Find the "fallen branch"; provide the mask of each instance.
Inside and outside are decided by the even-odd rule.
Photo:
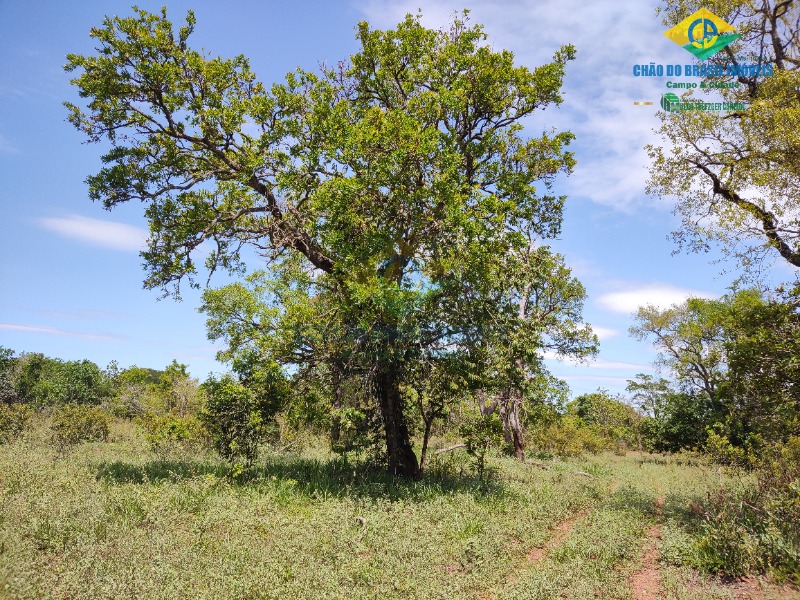
[[[433,453],[434,456],[454,450],[459,448],[463,448],[467,445],[462,443],[463,444],[458,444],[445,448],[437,450]]]
[[[530,460],[526,459],[525,463],[528,464],[542,468],[544,470],[550,470],[550,466],[543,462],[535,460]]]
[[[356,541],[357,542],[361,542],[365,535],[367,530],[366,525],[366,520],[363,516],[358,516],[354,519],[361,525],[361,532]]]

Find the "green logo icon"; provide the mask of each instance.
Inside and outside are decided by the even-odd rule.
[[[734,27],[706,9],[702,8],[665,32],[665,36],[691,53],[700,60],[704,60],[712,56],[739,38],[741,34],[736,34]]]
[[[676,94],[672,93],[664,93],[661,98],[660,105],[665,111],[669,112],[673,112],[672,105],[680,103],[680,98]]]

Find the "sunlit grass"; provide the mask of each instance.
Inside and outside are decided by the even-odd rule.
[[[591,597],[598,589],[607,598],[630,598],[628,576],[637,569],[648,526],[655,520],[655,498],[664,497],[665,543],[673,520],[677,523],[684,506],[715,482],[716,472],[701,465],[646,462],[639,455],[598,457],[548,462],[549,469],[493,456],[494,477],[487,485],[474,477],[465,455],[459,450],[441,456],[421,481],[398,480],[362,464],[336,459],[318,445],[292,455],[267,454],[252,470],[232,478],[227,465],[210,455],[156,459],[130,424],[115,423],[109,443],[86,443],[59,459],[42,426],[15,443],[0,446],[0,597],[158,598],[512,598]],[[558,524],[581,515],[563,541],[538,562],[526,558],[533,549],[545,547]],[[677,598],[689,574],[672,566],[665,581]]]

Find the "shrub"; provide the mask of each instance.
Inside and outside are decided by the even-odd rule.
[[[138,423],[145,432],[145,437],[150,447],[162,460],[171,456],[195,453],[201,450],[207,442],[208,434],[205,428],[198,418],[192,415],[182,417],[175,415],[149,415],[139,419]]]
[[[22,404],[10,404],[0,403],[0,443],[5,443],[11,441],[17,437],[25,430],[30,418],[30,411],[28,407]]]
[[[533,447],[546,454],[553,454],[563,457],[577,456],[586,452],[596,454],[606,447],[606,441],[589,426],[581,426],[576,418],[568,416],[560,419],[533,433],[531,441]]]
[[[279,433],[275,416],[287,403],[291,393],[288,382],[278,364],[252,352],[244,352],[233,360],[232,367],[237,376],[226,375],[220,379],[209,378],[200,389],[207,395],[206,409],[201,413],[201,419],[209,433],[214,447],[221,456],[232,463],[242,457],[247,467],[252,465],[257,456],[259,447],[270,435]]]
[[[267,433],[267,422],[252,392],[230,376],[226,376],[219,380],[209,380],[204,385],[208,394],[207,407],[201,415],[201,419],[210,435],[214,449],[225,459],[233,463],[241,457],[249,467],[257,457],[259,446]]]
[[[719,434],[711,428],[708,428],[706,442],[704,448],[707,455],[715,462],[723,465],[746,468],[754,466],[756,459],[755,454],[747,451],[747,449],[733,445],[728,437]]]
[[[145,416],[149,406],[143,401],[148,395],[148,391],[146,386],[141,384],[131,384],[125,386],[120,389],[116,396],[110,399],[106,405],[108,410],[113,413],[115,417],[126,419],[132,419]]]
[[[486,472],[486,456],[490,448],[499,444],[502,438],[503,429],[500,417],[495,413],[473,415],[460,428],[460,433],[466,446],[467,453],[474,458],[476,471],[480,479],[483,480]]]
[[[779,579],[800,583],[800,437],[793,437],[785,444],[771,450],[755,470],[756,482],[739,491],[722,490],[712,495],[699,511],[703,519],[696,543],[696,565],[707,571],[736,577],[749,573],[761,573],[770,572]]]
[[[57,446],[60,453],[73,446],[85,441],[107,441],[109,434],[109,427],[110,419],[108,414],[101,409],[79,405],[65,405],[54,412],[51,428],[53,441]]]

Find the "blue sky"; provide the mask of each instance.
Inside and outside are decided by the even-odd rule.
[[[579,367],[550,360],[552,372],[566,379],[575,394],[602,388],[623,392],[626,378],[649,370],[655,352],[649,344],[636,342],[626,334],[636,307],[647,302],[665,307],[691,294],[714,297],[724,293],[734,275],[719,276],[721,266],[709,264],[715,255],[670,255],[674,247],[667,237],[676,224],[669,202],[645,195],[647,157],[642,146],[655,139],[656,109],[667,78],[633,78],[632,65],[649,62],[686,64],[687,52],[664,37],[655,2],[633,0],[614,2],[565,0],[520,2],[380,1],[315,2],[299,0],[294,2],[166,2],[170,19],[180,22],[190,6],[198,18],[192,44],[219,56],[246,55],[260,80],[269,84],[296,67],[312,68],[322,61],[334,62],[355,52],[354,25],[363,18],[381,29],[395,25],[407,13],[422,8],[426,26],[443,26],[455,9],[470,8],[472,21],[484,24],[493,47],[513,50],[519,63],[533,67],[547,61],[562,43],[574,44],[579,58],[568,66],[563,106],[545,112],[525,124],[532,136],[547,128],[571,129],[576,135],[576,173],[559,185],[568,198],[562,237],[554,243],[589,291],[584,315],[601,337],[601,351],[596,361]],[[198,294],[187,289],[183,302],[158,301],[158,292],[143,290],[140,251],[147,233],[141,205],[127,205],[108,213],[88,199],[84,178],[100,169],[100,147],[82,144],[82,137],[67,121],[62,101],[79,101],[62,67],[67,53],[91,53],[90,27],[99,25],[104,15],[129,15],[130,3],[114,1],[70,3],[0,0],[0,235],[0,345],[19,351],[35,351],[66,359],[88,358],[103,366],[115,358],[120,364],[162,368],[174,359],[187,364],[197,378],[225,368],[214,361],[215,347],[206,339],[203,315],[197,313]],[[139,6],[156,13],[164,2],[138,1]],[[634,100],[654,100],[654,106],[633,106]]]

